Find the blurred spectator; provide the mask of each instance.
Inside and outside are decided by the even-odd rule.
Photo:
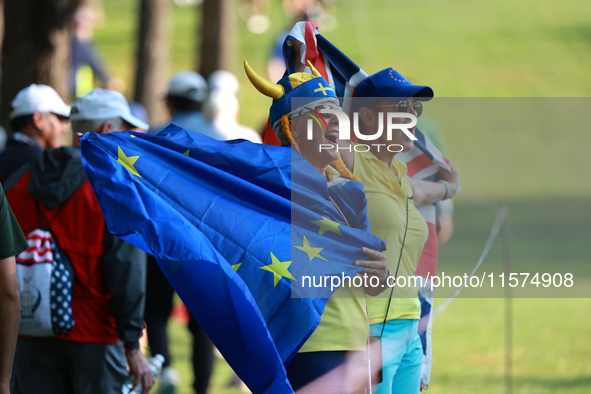
[[[232,72],[224,70],[217,70],[211,74],[208,80],[209,89],[210,93],[216,91],[230,94],[237,95],[239,91],[239,83],[237,78]]]
[[[1,323],[0,328],[0,394],[10,394],[10,382],[19,324],[20,306],[19,297],[19,288],[16,270],[15,256],[27,248],[28,244],[4,195],[2,186],[0,183],[0,319]]]
[[[204,78],[199,74],[193,71],[182,71],[175,74],[170,81],[166,97],[166,105],[171,117],[169,121],[162,125],[149,129],[149,134],[156,134],[162,130],[171,123],[181,127],[187,130],[197,132],[219,140],[225,139],[207,122],[202,113],[202,106],[207,98],[208,92],[207,84]]]
[[[142,335],[145,294],[145,254],[138,249],[120,240],[108,231],[99,205],[82,166],[80,149],[76,147],[64,147],[48,151],[21,171],[22,175],[6,195],[23,230],[28,233],[45,223],[71,262],[75,273],[72,309],[76,323],[69,333],[50,337],[30,337],[18,339],[14,370],[14,393],[40,393],[57,394],[73,392],[95,394],[119,392],[128,375],[132,374],[143,387],[143,393],[147,393],[154,383],[154,377],[147,362],[140,352],[138,340]],[[90,93],[76,100],[72,106],[71,115],[73,132],[107,132],[132,126],[148,128],[131,115],[126,101],[120,93],[96,88]]]
[[[439,246],[447,243],[453,234],[453,222],[454,204],[452,199],[447,199],[436,202],[436,221],[437,235]],[[435,120],[427,115],[420,118],[418,126],[431,140],[434,144],[444,155],[448,156],[448,151],[444,135],[440,127]]]
[[[18,93],[12,103],[10,117],[10,124],[14,134],[7,144],[5,149],[0,155],[0,182],[4,183],[11,174],[40,155],[43,150],[49,148],[58,148],[62,143],[62,138],[67,132],[67,121],[70,111],[70,106],[66,105],[56,91],[49,86],[32,84]]]
[[[239,83],[235,75],[228,71],[218,70],[211,75],[209,79],[210,94],[204,105],[203,112],[205,117],[214,127],[224,140],[244,139],[257,143],[263,142],[260,136],[255,130],[238,124],[238,120],[239,104],[236,95],[238,93]]]
[[[70,80],[73,97],[79,97],[84,95],[91,91],[94,87],[95,77],[99,79],[103,87],[108,87],[109,78],[103,64],[96,50],[92,41],[95,19],[95,12],[91,7],[85,6],[81,6],[76,12],[73,18],[73,29],[71,53],[72,70]]]
[[[400,153],[400,159],[410,164],[414,174],[409,180],[412,186],[415,204],[419,209],[429,225],[429,234],[415,274],[427,279],[429,275],[433,275],[437,272],[438,262],[438,246],[447,242],[453,234],[453,203],[451,198],[459,191],[461,183],[461,177],[450,161],[450,172],[439,167],[436,178],[438,182],[433,179],[429,180],[429,172],[424,171],[429,165],[427,161],[417,165],[417,161],[413,160],[418,152],[416,146],[413,151]],[[418,294],[421,305],[421,315],[418,330],[423,350],[423,356],[421,370],[421,392],[425,392],[430,384],[433,360],[432,347],[433,290],[429,279],[419,290]],[[442,153],[446,154],[444,139],[441,129],[435,121],[427,115],[420,117],[418,125],[425,135]],[[450,188],[446,187],[444,183],[449,183]],[[435,223],[431,222],[435,218]]]

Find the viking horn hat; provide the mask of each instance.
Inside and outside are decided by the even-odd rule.
[[[245,60],[244,65],[245,71],[250,81],[258,91],[265,95],[274,99],[273,103],[270,110],[270,119],[273,127],[280,122],[281,117],[289,113],[298,108],[316,101],[327,99],[334,101],[338,106],[338,100],[333,89],[313,66],[308,60],[308,64],[313,74],[301,72],[292,74],[285,76],[277,83],[273,83],[258,75]]]

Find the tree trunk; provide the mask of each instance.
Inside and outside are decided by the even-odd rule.
[[[80,0],[4,0],[4,22],[5,30],[2,48],[2,71],[0,113],[0,123],[7,128],[11,102],[19,91],[33,83],[40,83],[52,86],[62,97],[66,101],[70,100],[69,84],[70,62],[70,40],[69,23],[72,15]]]
[[[221,69],[232,71],[233,58],[235,42],[235,14],[234,10],[235,4],[234,0],[204,0],[202,6],[201,40],[200,63],[198,68],[201,74],[206,78],[215,71]]]
[[[38,83],[52,86],[60,95],[66,101],[71,100],[70,62],[71,48],[71,32],[67,29],[53,30],[49,34],[49,39],[54,48],[51,52],[40,53],[36,60],[36,82]]]
[[[163,121],[167,116],[165,109],[162,103],[162,98],[166,89],[166,80],[169,50],[169,30],[168,18],[170,6],[170,0],[141,0],[138,38],[136,80],[134,100],[144,105],[153,124]]]

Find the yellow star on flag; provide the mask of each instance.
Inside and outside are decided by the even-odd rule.
[[[132,134],[131,133],[131,138],[136,138],[136,136]]]
[[[310,261],[312,261],[315,257],[328,261],[327,259],[320,255],[320,252],[325,248],[320,248],[312,247],[304,235],[303,240],[303,245],[301,246],[293,246],[296,248],[305,252],[308,256]]]
[[[182,154],[188,156],[189,156],[190,152],[190,149],[187,150],[187,151]]]
[[[274,277],[274,288],[282,278],[285,277],[289,279],[296,280],[291,274],[288,269],[292,262],[290,261],[281,262],[271,251],[270,253],[272,261],[270,265],[259,267],[259,268],[273,273]]]
[[[118,158],[117,162],[121,164],[130,172],[134,175],[141,177],[141,176],[135,168],[134,165],[137,160],[138,160],[139,156],[126,156],[122,150],[118,145]]]
[[[232,265],[232,267],[236,272],[239,269],[242,264],[242,262],[240,263],[238,263],[234,265]]]
[[[319,226],[320,227],[319,232],[320,235],[323,235],[325,232],[330,231],[342,236],[342,234],[339,228],[340,224],[341,223],[335,222],[325,217],[323,217],[322,220],[309,220],[313,223]]]

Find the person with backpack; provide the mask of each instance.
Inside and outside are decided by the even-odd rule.
[[[42,156],[10,178],[13,185],[5,194],[25,234],[29,234],[29,245],[32,232],[43,234],[56,261],[63,261],[56,254],[64,254],[71,263],[74,278],[70,304],[67,300],[67,285],[60,288],[63,294],[50,294],[53,303],[61,303],[74,321],[73,327],[66,333],[61,330],[54,330],[55,335],[18,337],[14,369],[14,393],[80,393],[97,394],[121,392],[122,386],[130,374],[136,376],[135,385],[142,384],[144,394],[154,385],[154,377],[146,360],[140,352],[138,339],[142,336],[146,270],[144,253],[109,233],[102,212],[82,166],[81,153],[79,147],[63,147],[43,152]],[[115,92],[98,90],[76,100],[73,104],[71,118],[77,122],[96,122],[97,126],[94,130],[119,129],[119,124],[144,125],[129,114],[129,108],[123,96]],[[23,301],[23,313],[35,314],[40,312],[42,301],[34,287],[42,287],[31,280],[21,290],[21,299],[27,290],[26,309]],[[26,255],[18,257],[25,265],[29,260]],[[53,314],[50,320],[59,319],[60,314]],[[60,279],[68,276],[65,272]]]

